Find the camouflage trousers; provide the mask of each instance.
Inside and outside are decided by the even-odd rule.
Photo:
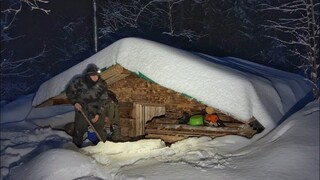
[[[83,138],[84,134],[88,131],[88,128],[89,124],[85,118],[80,112],[76,110],[75,113],[74,129],[73,136],[73,142],[80,148],[83,142]],[[106,140],[106,133],[104,130],[104,122],[105,116],[106,115],[102,114],[99,116],[99,120],[95,123],[92,123],[94,127],[99,134],[103,142],[107,141]],[[88,117],[88,118],[90,121],[92,117]],[[83,112],[87,115],[86,111]]]
[[[112,141],[121,141],[121,132],[120,121],[119,112],[119,108],[118,104],[112,101],[111,102],[107,104],[106,109],[106,115],[109,119],[110,121],[111,127],[110,127],[113,132],[111,137]]]

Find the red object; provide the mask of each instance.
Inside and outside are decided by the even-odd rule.
[[[220,119],[219,118],[217,115],[213,114],[206,114],[205,116],[205,120],[210,122],[213,123],[218,123],[216,122]]]

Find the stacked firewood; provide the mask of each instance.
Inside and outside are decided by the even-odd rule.
[[[178,120],[170,119],[164,117],[160,118],[154,119],[147,124],[146,129],[146,138],[159,138],[168,143],[171,143],[185,139],[189,137],[195,137],[206,136],[214,138],[223,136],[228,135],[237,135],[242,136],[247,138],[251,138],[251,137],[258,132],[250,126],[251,125],[238,122],[234,122],[230,121],[228,122],[224,122],[225,127],[203,126],[193,126],[186,124],[179,124]]]

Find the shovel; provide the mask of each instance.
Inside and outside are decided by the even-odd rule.
[[[81,108],[80,110],[79,110],[89,124],[90,126],[93,130],[97,136],[100,141],[103,141],[101,137],[94,127],[90,120],[88,118],[85,114]]]

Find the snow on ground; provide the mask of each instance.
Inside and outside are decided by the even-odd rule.
[[[32,180],[43,179],[131,179],[150,179],[154,180],[159,179],[234,179],[288,179],[292,180],[309,179],[319,179],[319,101],[310,102],[306,107],[291,116],[279,126],[259,140],[243,148],[231,153],[219,154],[217,150],[222,147],[217,138],[213,139],[207,137],[191,138],[176,143],[168,147],[160,140],[142,140],[134,142],[115,143],[111,142],[100,143],[96,146],[90,146],[78,150],[71,142],[71,138],[65,132],[53,130],[49,128],[38,128],[34,129],[34,125],[28,120],[17,122],[1,124],[1,179],[28,179]],[[236,136],[229,136],[228,143],[239,140]]]
[[[146,179],[158,180],[165,179],[171,180],[176,179],[212,179],[223,180],[227,179],[248,180],[270,180],[279,179],[284,180],[319,179],[319,102],[316,101],[309,104],[301,110],[290,117],[282,124],[266,136],[252,144],[234,153],[217,157],[213,156],[205,157],[206,150],[189,151],[186,155],[186,159],[193,158],[193,164],[187,161],[172,163],[161,163],[140,167],[124,167],[119,175],[122,177],[140,176]],[[207,161],[211,161],[213,165],[207,166]],[[216,147],[208,145],[209,149]],[[190,157],[188,155],[195,155]]]

